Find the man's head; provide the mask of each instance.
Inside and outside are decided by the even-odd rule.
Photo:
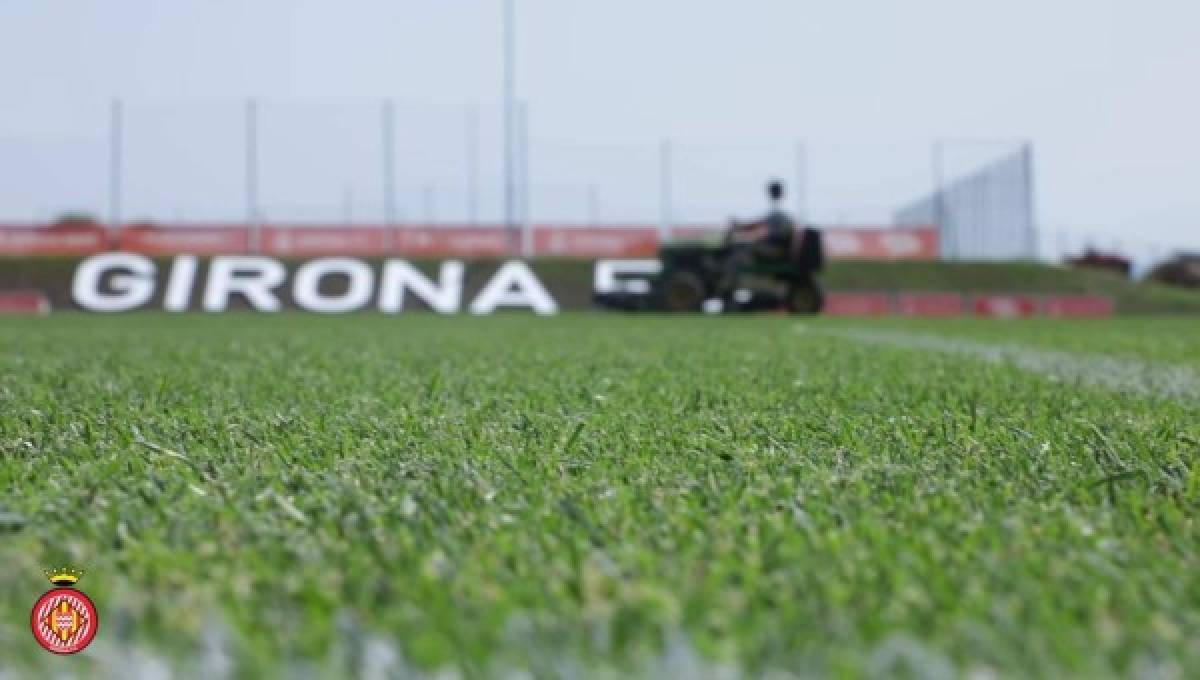
[[[777,179],[773,179],[768,182],[767,191],[770,200],[774,202],[778,202],[782,200],[784,195],[784,187],[783,182]]]

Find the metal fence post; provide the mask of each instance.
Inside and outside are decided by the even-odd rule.
[[[529,135],[529,114],[527,102],[522,101],[518,106],[518,142],[520,150],[519,176],[521,187],[520,213],[521,219],[521,256],[527,258],[532,257],[533,253],[532,198],[530,149],[531,145]]]
[[[382,183],[384,206],[384,249],[390,253],[394,247],[394,234],[396,215],[394,138],[395,116],[393,99],[384,99],[382,107]]]
[[[466,151],[467,159],[467,220],[470,225],[477,226],[479,218],[479,160],[478,118],[478,108],[472,105],[467,109],[467,147]]]
[[[515,104],[515,37],[514,0],[504,0],[503,13],[503,91],[504,95],[503,114],[504,178],[504,193],[505,225],[509,233],[509,246],[511,250],[518,245],[516,241],[519,236],[516,223],[515,150],[514,128]]]
[[[939,233],[940,246],[943,256],[948,259],[959,259],[957,234],[952,235],[946,223],[946,212],[944,190],[944,173],[942,153],[942,140],[934,140],[932,147],[932,160],[934,180],[933,209],[935,222]]]
[[[258,101],[254,98],[247,98],[245,105],[245,182],[247,219],[249,228],[249,250],[253,253],[261,252],[262,240],[258,191]]]
[[[660,242],[664,242],[669,239],[673,223],[672,169],[673,155],[672,142],[668,139],[662,139],[660,146],[660,217],[659,234]]]
[[[1024,207],[1027,229],[1028,256],[1037,259],[1037,230],[1034,199],[1033,154],[1033,145],[1031,141],[1027,141],[1022,150],[1022,170]]]
[[[110,151],[109,192],[110,208],[108,235],[109,247],[115,246],[118,241],[122,225],[123,149],[123,128],[124,124],[123,103],[120,98],[114,98],[111,103],[110,114]]]

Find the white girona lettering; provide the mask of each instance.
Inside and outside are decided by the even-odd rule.
[[[311,260],[295,268],[291,283],[291,299],[298,308],[308,311],[329,314],[348,313],[369,307],[378,282],[378,310],[391,315],[403,311],[408,293],[438,314],[453,314],[462,310],[467,266],[457,259],[441,263],[436,281],[404,260],[387,260],[378,274],[369,263],[353,258],[336,257]],[[163,310],[182,313],[192,308],[194,292],[201,291],[200,308],[207,312],[226,312],[235,296],[242,296],[252,310],[277,313],[283,305],[276,291],[288,281],[289,273],[284,264],[274,258],[246,255],[213,257],[208,264],[206,277],[200,277],[201,263],[193,254],[176,256],[166,280],[162,301]],[[81,309],[103,312],[130,311],[150,303],[158,289],[157,267],[152,259],[135,253],[103,253],[83,260],[73,276],[72,289],[73,300]],[[558,305],[525,261],[516,260],[502,263],[468,307],[470,314],[485,315],[502,308],[525,308],[543,316],[558,313]],[[616,279],[618,275],[651,274],[652,268],[638,261],[624,263],[616,261],[596,266],[597,287],[616,285],[634,289],[645,282],[635,278]],[[321,292],[322,282],[332,275],[346,278],[346,290],[335,293]]]
[[[105,253],[90,257],[82,262],[76,270],[72,284],[72,298],[83,309],[99,312],[120,312],[135,309],[149,302],[155,293],[156,266],[152,260],[144,256],[130,253]],[[100,290],[101,283],[109,273],[108,282],[112,292],[104,292]]]
[[[189,255],[182,255],[175,258],[172,268],[163,302],[164,310],[172,312],[182,312],[188,309],[198,266],[196,257]]]
[[[644,260],[597,260],[594,267],[594,279],[593,292],[600,294],[606,294],[624,292],[635,294],[647,294],[652,286],[647,278],[659,274],[662,266],[660,260]]]
[[[409,263],[401,260],[389,260],[384,265],[380,283],[379,301],[378,306],[380,311],[391,314],[398,313],[403,310],[405,291],[409,290],[433,310],[440,314],[453,314],[459,311],[462,295],[462,286],[465,268],[463,263],[455,260],[443,262],[440,268],[439,282],[436,284]]]
[[[351,312],[366,306],[370,300],[375,274],[365,262],[348,258],[327,258],[312,261],[300,266],[296,272],[293,284],[293,299],[298,306],[309,311],[330,314]],[[338,295],[323,295],[319,289],[321,280],[330,275],[344,275],[348,281],[347,291]]]
[[[527,265],[521,261],[509,261],[500,267],[470,306],[470,313],[477,315],[492,314],[498,307],[527,307],[540,315],[551,315],[557,313],[558,309],[557,305]]]
[[[208,279],[204,294],[203,309],[209,312],[221,312],[227,309],[231,295],[237,293],[243,295],[255,310],[276,313],[280,308],[280,301],[271,290],[282,284],[286,277],[286,270],[282,264],[272,258],[253,256],[220,256],[212,259],[208,274]]]

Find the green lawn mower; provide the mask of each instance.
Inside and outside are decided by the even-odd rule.
[[[734,243],[728,237],[719,243],[677,242],[665,244],[659,248],[660,273],[650,281],[649,289],[644,292],[619,291],[595,294],[595,303],[601,307],[628,311],[725,313],[729,312],[784,311],[796,314],[818,314],[823,306],[823,295],[815,276],[824,266],[821,232],[814,227],[795,230],[788,246],[768,251],[751,245]]]

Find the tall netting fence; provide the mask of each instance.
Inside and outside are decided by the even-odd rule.
[[[979,163],[977,159],[982,145],[985,153],[991,145],[965,144],[960,146],[944,143],[934,145],[934,170],[940,189],[897,210],[893,219],[897,225],[929,224],[938,225],[943,258],[962,260],[994,260],[1035,259],[1038,255],[1038,236],[1035,222],[1032,145],[1024,144],[996,158]]]
[[[297,99],[259,97],[163,100],[87,100],[56,116],[54,125],[32,133],[0,132],[0,228],[13,232],[78,221],[120,226],[293,227],[417,227],[494,226],[574,228],[636,227],[665,234],[694,227],[720,228],[731,218],[756,218],[767,207],[762,186],[772,177],[787,185],[786,207],[806,223],[830,227],[937,226],[939,255],[948,259],[1070,259],[1090,251],[1128,254],[1143,268],[1172,254],[1170,245],[1145,241],[1136,233],[1104,234],[1093,225],[1056,220],[1035,221],[1034,153],[1025,141],[953,139],[803,139],[762,139],[752,130],[733,140],[686,138],[664,129],[661,137],[632,138],[602,127],[583,128],[540,118],[537,105],[521,104],[515,127],[513,173],[506,173],[503,116],[499,102],[411,102],[399,97]]]

